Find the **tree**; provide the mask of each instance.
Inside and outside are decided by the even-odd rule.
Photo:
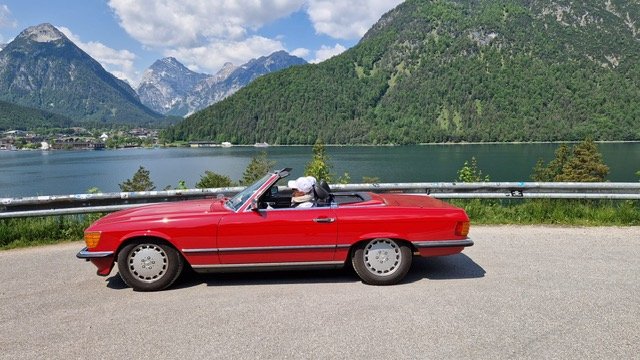
[[[229,187],[233,186],[233,182],[228,176],[215,173],[207,170],[203,176],[201,176],[200,181],[195,184],[196,188],[214,188]]]
[[[594,141],[590,139],[587,139],[569,149],[567,145],[563,144],[556,150],[554,159],[545,167],[542,159],[539,160],[533,170],[532,178],[534,181],[549,182],[600,182],[604,181],[609,172],[608,166],[603,162],[602,157]]]
[[[318,139],[313,147],[313,156],[311,160],[307,165],[305,169],[304,176],[314,176],[318,180],[324,180],[330,184],[333,180],[333,176],[330,172],[331,169],[331,165],[322,140]]]
[[[483,175],[482,171],[479,167],[476,158],[472,156],[471,163],[465,160],[463,167],[457,172],[458,176],[457,181],[462,182],[489,182],[491,178],[487,175]]]
[[[544,161],[540,158],[533,169],[532,180],[540,182],[549,182],[560,181],[556,179],[562,174],[563,168],[568,161],[571,155],[571,151],[566,144],[562,144],[555,152],[555,158],[545,168]]]
[[[119,184],[120,190],[125,192],[144,191],[150,191],[155,190],[155,186],[150,177],[150,172],[141,165],[134,175],[132,179],[128,179],[123,182]]]
[[[571,156],[564,165],[562,169],[562,173],[556,177],[557,181],[566,182],[600,182],[604,181],[609,172],[609,167],[603,162],[601,153],[598,150],[597,146],[593,140],[588,139],[573,147]]]
[[[243,177],[240,181],[240,185],[246,186],[252,184],[257,180],[261,178],[270,171],[273,170],[276,161],[268,160],[266,152],[262,151],[258,155],[254,156],[243,173]]]

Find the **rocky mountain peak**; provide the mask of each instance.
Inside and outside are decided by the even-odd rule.
[[[136,93],[128,84],[109,73],[94,59],[78,47],[61,32],[50,24],[45,23],[25,29],[0,52],[0,100],[8,101],[19,105],[45,110],[68,117],[78,121],[97,121],[107,123],[144,123],[154,121],[161,117],[141,104]]]
[[[284,51],[279,51],[267,56],[253,59],[239,67],[227,61],[220,70],[213,75],[195,73],[187,68],[174,58],[166,58],[156,61],[150,68],[146,70],[141,83],[137,90],[142,102],[146,105],[159,113],[183,116],[202,109],[229,96],[258,77],[267,73],[280,70],[292,65],[297,65],[306,63],[303,59],[290,55]]]
[[[20,33],[17,38],[21,38],[43,43],[48,42],[52,42],[63,39],[67,39],[65,35],[52,25],[48,23],[44,23],[39,25],[30,27],[27,28]]]
[[[238,67],[233,64],[230,62],[226,62],[220,70],[213,76],[211,78],[209,82],[217,82],[224,81],[229,75],[235,71]]]

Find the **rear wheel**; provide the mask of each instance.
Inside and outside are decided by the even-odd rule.
[[[126,284],[137,291],[155,291],[164,289],[173,284],[183,270],[184,262],[180,254],[173,248],[167,245],[155,242],[147,243],[135,243],[126,245],[120,252],[118,256],[118,269],[121,277]]]
[[[411,249],[406,245],[391,239],[373,239],[368,242],[358,245],[354,250],[352,254],[352,264],[357,274],[365,283],[373,285],[391,285],[400,282],[405,276],[411,267],[412,257]]]

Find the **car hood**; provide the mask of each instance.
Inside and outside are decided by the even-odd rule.
[[[93,223],[92,226],[121,222],[142,221],[148,221],[156,219],[173,219],[215,214],[225,214],[232,211],[224,207],[224,200],[218,200],[207,199],[203,200],[195,200],[146,205],[116,212],[109,214]]]

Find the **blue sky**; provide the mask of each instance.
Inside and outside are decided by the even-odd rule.
[[[115,75],[137,85],[145,69],[158,59],[171,55],[193,70],[212,74],[218,71],[226,61],[237,65],[278,50],[285,50],[310,62],[318,62],[340,53],[356,44],[366,30],[384,14],[404,0],[137,0],[0,0],[0,43],[8,43],[25,28],[42,23],[50,23],[62,31],[73,41]]]

